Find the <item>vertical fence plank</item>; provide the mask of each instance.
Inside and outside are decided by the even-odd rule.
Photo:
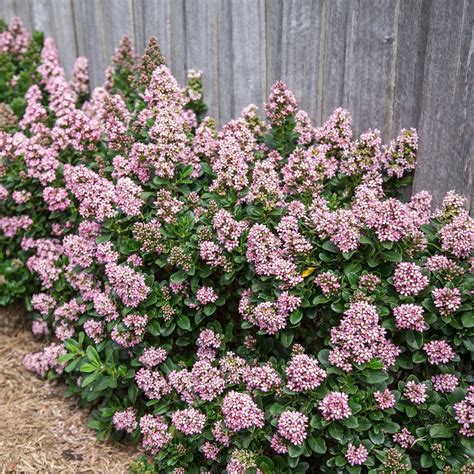
[[[7,25],[13,17],[17,15],[15,7],[17,2],[14,0],[3,0],[0,4],[1,6],[2,4],[2,15],[3,19],[6,21]]]
[[[172,72],[180,84],[184,86],[186,79],[186,72],[185,45],[186,41],[185,30],[185,13],[184,0],[170,0],[169,7],[170,49],[170,64]]]
[[[288,0],[283,3],[283,20],[282,29],[281,58],[282,64],[281,68],[282,78],[296,95],[301,107],[309,113],[311,117],[316,117],[318,106],[318,87],[320,63],[319,59],[321,40],[321,26],[322,0],[309,2],[304,0]]]
[[[233,70],[232,66],[233,62],[233,25],[231,20],[232,16],[232,5],[230,1],[218,2],[218,63],[219,107],[219,123],[222,124],[234,116],[234,105],[233,101],[234,81]]]
[[[235,115],[239,115],[244,107],[251,103],[259,104],[262,96],[261,86],[262,62],[260,45],[261,41],[260,33],[261,17],[260,2],[253,0],[232,0],[232,63],[234,82],[234,91],[233,89],[234,102],[233,107]]]
[[[61,62],[66,71],[69,76],[78,54],[76,41],[75,22],[74,14],[72,4],[72,0],[51,0],[51,8],[50,12],[52,17],[54,31],[53,35],[59,50]]]
[[[186,70],[193,68],[203,71],[204,93],[204,98],[209,107],[209,115],[218,117],[218,105],[219,101],[217,47],[217,16],[218,0],[187,0],[184,5],[185,9],[185,36],[186,40],[185,47],[185,66]]]
[[[390,137],[394,137],[401,128],[417,127],[420,113],[420,107],[421,89],[423,77],[424,58],[426,47],[429,17],[426,2],[401,2],[398,25],[396,63],[394,82],[395,91],[391,124]]]
[[[145,16],[145,12],[143,2],[143,0],[132,0],[133,7],[134,29],[134,39],[135,37],[134,45],[135,49],[138,54],[142,54],[146,43],[145,28],[144,20]]]
[[[428,39],[425,61],[423,84],[421,92],[421,112],[419,125],[420,143],[418,158],[419,167],[415,176],[414,190],[428,189],[433,195],[435,205],[439,204],[446,192],[452,189],[470,198],[472,190],[472,179],[471,172],[472,160],[472,88],[473,78],[471,62],[472,50],[470,43],[470,25],[474,6],[470,0],[455,2],[447,0],[439,0],[430,4]]]
[[[145,41],[146,43],[151,36],[155,36],[159,43],[168,65],[170,64],[170,32],[169,9],[169,5],[167,0],[143,0],[144,23]]]
[[[103,3],[101,0],[74,0],[72,3],[76,28],[76,33],[78,54],[88,57],[90,66],[91,87],[95,87],[103,84],[104,78],[104,69],[110,62],[110,58],[105,55],[105,35],[104,26],[105,22],[104,13],[102,9]]]
[[[281,65],[282,41],[283,3],[270,0],[265,0],[265,35],[266,77],[266,82],[264,95],[267,96],[272,86],[276,81],[281,79]]]
[[[349,3],[349,12],[348,27],[346,39],[346,53],[344,79],[344,90],[343,105],[350,110],[353,115],[355,132],[360,133],[369,128],[380,128],[385,138],[387,134],[387,125],[391,111],[387,104],[391,94],[391,72],[395,57],[396,33],[395,25],[399,1],[381,0],[374,2],[367,0],[360,0]]]
[[[123,36],[126,34],[135,45],[134,14],[133,0],[102,0],[104,9],[104,20],[103,24],[104,34],[104,55],[106,59],[111,57]]]
[[[319,58],[320,68],[322,68],[322,77],[318,87],[319,107],[319,114],[314,118],[320,123],[326,120],[335,108],[342,106],[343,102],[344,86],[344,77],[347,25],[349,9],[349,0],[333,0],[325,2],[325,7],[323,12],[322,23],[324,29],[321,58]]]

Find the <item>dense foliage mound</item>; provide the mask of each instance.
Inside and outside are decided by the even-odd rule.
[[[78,58],[71,82],[66,80],[52,39],[45,39],[36,73],[39,79],[27,90],[25,111],[0,134],[0,153],[3,163],[1,183],[1,251],[14,259],[3,269],[2,303],[22,295],[33,313],[33,333],[50,341],[43,351],[26,357],[25,366],[42,376],[63,380],[83,404],[95,407],[92,425],[101,436],[128,436],[140,443],[154,461],[140,460],[132,468],[138,472],[338,472],[472,472],[474,401],[472,362],[474,317],[472,303],[474,223],[464,208],[466,200],[452,191],[433,214],[428,192],[417,193],[407,203],[399,200],[401,187],[408,185],[416,165],[417,133],[407,129],[385,146],[377,129],[353,138],[349,111],[338,109],[317,129],[282,82],[274,84],[262,120],[253,104],[218,131],[214,120],[204,115],[200,74],[190,70],[188,86],[183,90],[172,76],[154,39],[140,59],[127,39],[123,40],[106,75],[106,85],[88,93],[86,60]],[[1,36],[4,62],[20,60]]]

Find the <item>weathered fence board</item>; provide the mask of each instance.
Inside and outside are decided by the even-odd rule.
[[[279,79],[285,80],[318,126],[339,105],[351,110],[356,135],[370,128],[380,128],[386,142],[395,136],[401,128],[417,127],[420,137],[419,164],[415,177],[414,190],[429,189],[437,205],[446,191],[452,189],[471,197],[473,208],[472,181],[473,167],[472,29],[474,9],[473,0],[49,0],[0,0],[0,14],[8,21],[15,15],[21,16],[26,26],[41,29],[57,41],[63,63],[69,72],[77,55],[89,57],[92,86],[103,84],[105,68],[122,35],[129,34],[138,52],[142,52],[149,36],[156,36],[173,73],[182,84],[189,68],[201,69],[204,74],[204,88],[210,114],[217,117],[221,124],[240,113],[250,102],[262,106],[272,84]]]

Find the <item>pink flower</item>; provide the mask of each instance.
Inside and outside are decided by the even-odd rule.
[[[374,392],[374,397],[378,405],[381,410],[389,409],[395,406],[395,398],[391,391],[389,389],[385,389],[383,392],[377,391]]]
[[[138,425],[136,418],[136,411],[131,407],[124,411],[116,411],[113,416],[113,423],[116,430],[123,430],[128,433],[132,433],[136,429]]]
[[[462,425],[462,428],[459,430],[461,434],[467,437],[474,437],[474,386],[470,386],[464,399],[454,405],[455,417],[458,423]]]
[[[377,357],[381,358],[385,367],[392,366],[401,350],[385,337],[386,331],[380,324],[378,314],[375,306],[364,301],[352,303],[349,309],[345,311],[344,316],[339,326],[331,328],[331,342],[334,347],[330,352],[329,357],[330,363],[348,372],[352,370],[352,364],[363,364]]]
[[[405,296],[415,296],[428,286],[429,282],[428,278],[421,273],[421,269],[417,264],[406,262],[402,262],[397,265],[394,275],[393,280],[397,292]]]
[[[143,447],[147,452],[153,455],[157,453],[166,445],[171,441],[172,437],[168,430],[168,425],[164,422],[164,418],[159,415],[145,415],[140,420],[140,429],[143,437],[142,441]]]
[[[214,229],[217,233],[217,240],[223,245],[226,250],[230,252],[238,246],[240,237],[243,232],[247,227],[247,222],[239,222],[234,219],[230,213],[223,209],[220,209],[213,218],[213,225]]]
[[[432,295],[434,304],[442,316],[449,316],[455,312],[460,308],[461,304],[461,297],[459,289],[455,288],[451,289],[452,288],[437,288],[432,291]]]
[[[423,348],[428,356],[429,364],[437,365],[450,362],[455,357],[455,353],[451,347],[446,341],[442,340],[438,340],[437,341],[433,341],[424,344]]]
[[[394,308],[393,311],[395,317],[395,321],[398,328],[403,329],[409,329],[421,332],[427,329],[427,326],[424,320],[423,313],[424,311],[422,307],[417,305],[411,304],[403,304],[399,306]]]
[[[427,388],[425,385],[417,383],[414,381],[408,381],[405,385],[403,392],[404,396],[413,403],[418,405],[424,403],[427,399],[428,395],[427,394]]]
[[[416,440],[416,439],[412,434],[407,428],[403,428],[402,430],[397,433],[393,436],[393,441],[398,444],[402,447],[406,449],[412,447]]]
[[[172,423],[175,425],[176,429],[182,432],[186,435],[190,435],[197,434],[201,433],[204,427],[206,420],[206,416],[198,410],[193,408],[189,408],[187,409],[179,410],[175,411],[172,415]]]
[[[272,124],[278,125],[282,125],[288,116],[293,115],[297,112],[298,106],[296,99],[291,91],[289,91],[285,83],[281,81],[277,81],[272,86],[268,102],[265,105],[265,112]]]
[[[326,377],[325,370],[321,369],[316,359],[305,354],[297,354],[292,357],[286,370],[286,374],[288,379],[287,385],[290,390],[297,392],[301,392],[318,388]]]
[[[278,454],[286,454],[288,451],[288,449],[285,442],[282,437],[281,437],[276,433],[272,436],[271,441],[271,448]]]
[[[261,366],[247,367],[243,368],[243,380],[246,385],[248,391],[255,389],[265,392],[268,392],[281,386],[282,381],[277,371],[272,367],[270,363],[267,363]]]
[[[353,466],[356,465],[360,465],[364,464],[368,457],[368,450],[365,446],[361,444],[356,448],[352,443],[349,443],[345,456],[348,463]]]
[[[337,276],[330,272],[324,272],[319,274],[315,278],[315,282],[321,289],[324,295],[327,296],[335,293],[340,287],[339,280]]]
[[[325,396],[319,404],[319,408],[321,412],[324,419],[328,421],[341,420],[349,417],[353,414],[349,406],[349,398],[346,393],[334,391]]]
[[[308,417],[302,413],[297,411],[285,411],[281,413],[278,423],[278,433],[285,439],[296,445],[302,445],[307,437],[308,421]]]
[[[166,360],[167,356],[167,351],[162,348],[151,347],[146,349],[145,349],[139,359],[139,362],[148,368],[152,368],[162,363]]]
[[[200,304],[205,305],[210,304],[208,303],[213,303],[218,300],[218,296],[215,291],[212,287],[202,287],[196,292],[196,297]]]
[[[230,430],[235,432],[248,429],[252,427],[262,428],[264,425],[264,412],[259,408],[248,394],[231,391],[224,397],[222,404],[222,412],[224,416],[226,427]]]
[[[451,374],[439,374],[441,375],[436,375],[431,378],[431,381],[435,390],[442,393],[451,393],[457,388],[459,381],[458,376]]]

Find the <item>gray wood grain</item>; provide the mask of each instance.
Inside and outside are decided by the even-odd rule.
[[[473,12],[473,3],[469,0],[454,2],[447,0],[438,0],[430,4],[426,56],[425,54],[423,81],[421,89],[421,112],[418,127],[420,137],[419,164],[414,183],[414,191],[429,189],[433,194],[435,204],[439,204],[446,192],[452,189],[469,197],[472,190],[472,138],[473,134],[472,121],[473,116],[472,85],[473,81],[472,66],[472,47],[470,35]]]
[[[133,0],[102,0],[103,4],[104,22],[104,52],[105,58],[111,58],[115,50],[123,36],[127,35],[134,44],[135,42],[134,13]]]
[[[72,0],[50,0],[51,6],[50,12],[52,19],[52,27],[53,31],[52,35],[55,39],[60,55],[61,62],[65,68],[67,76],[70,77],[75,60],[79,55],[76,41],[75,20],[73,8],[72,4]]]
[[[185,69],[200,69],[203,73],[203,78],[204,98],[209,108],[208,114],[218,118],[219,111],[218,107],[219,101],[218,62],[218,37],[217,33],[218,11],[218,0],[188,0],[184,3],[185,11]]]
[[[399,2],[390,0],[381,0],[374,2],[367,0],[349,2],[349,13],[346,38],[346,49],[344,79],[343,105],[350,110],[353,116],[354,130],[357,135],[369,128],[380,128],[385,138],[388,134],[387,127],[390,117],[390,109],[387,105],[387,98],[390,102],[392,95],[391,75],[396,46],[395,27]]]
[[[105,67],[110,63],[110,55],[107,55],[105,47],[106,37],[106,32],[105,28],[106,20],[103,9],[104,3],[100,0],[73,0],[72,4],[76,29],[76,35],[78,54],[89,58],[91,88],[103,84]]]
[[[259,1],[253,0],[231,0],[232,16],[232,69],[234,85],[239,84],[233,91],[233,111],[234,115],[239,115],[244,108],[251,103],[259,104],[262,100],[262,87],[261,66],[262,62],[261,49],[261,6]]]
[[[320,80],[319,69],[321,65],[320,59],[322,26],[321,24],[323,1],[288,0],[283,2],[281,53],[281,76],[291,90],[295,93],[301,108],[307,111],[312,117],[317,119],[318,101],[318,84]]]

